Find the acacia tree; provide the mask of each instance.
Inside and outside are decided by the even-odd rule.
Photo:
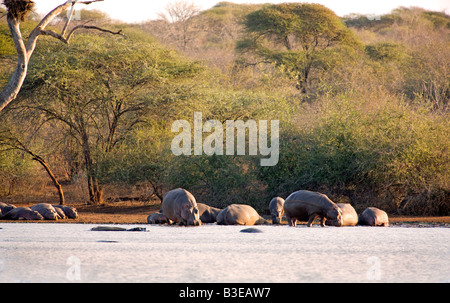
[[[26,77],[30,60],[35,49],[38,38],[42,35],[50,36],[60,40],[65,43],[68,44],[73,34],[78,30],[84,28],[98,30],[115,34],[122,34],[121,31],[114,32],[100,28],[96,26],[80,25],[76,26],[69,31],[68,29],[71,17],[67,18],[65,25],[60,33],[50,30],[45,30],[52,20],[67,9],[72,8],[70,16],[73,12],[74,5],[78,3],[87,5],[93,3],[103,1],[103,0],[80,1],[76,0],[69,0],[58,6],[46,15],[32,31],[29,36],[27,42],[23,39],[20,27],[21,22],[25,21],[26,15],[31,12],[34,6],[34,2],[30,0],[3,0],[3,4],[7,9],[7,20],[14,42],[18,56],[18,62],[14,73],[6,87],[0,93],[0,112],[11,102],[16,98],[23,84]]]
[[[184,0],[180,0],[182,1],[170,2],[166,8],[167,13],[171,20],[172,24],[178,27],[182,37],[181,38],[183,50],[186,50],[189,39],[190,41],[189,35],[192,18],[200,12],[200,8],[196,6],[193,2],[189,2]],[[167,21],[167,18],[165,14],[158,14],[162,19]]]
[[[296,3],[287,3],[276,5],[266,5],[261,9],[248,15],[244,23],[247,31],[247,37],[238,42],[237,48],[244,53],[250,52],[262,58],[264,63],[272,63],[285,68],[287,72],[294,75],[298,80],[297,88],[304,93],[308,92],[311,73],[317,60],[322,52],[327,49],[339,45],[356,45],[357,41],[347,27],[333,11],[320,4]]]
[[[70,45],[64,46],[52,40],[47,40],[38,47],[26,81],[14,107],[9,107],[8,110],[19,110],[38,120],[37,125],[52,123],[52,128],[56,128],[61,136],[68,138],[61,144],[66,145],[68,140],[72,143],[70,150],[76,150],[77,163],[84,163],[83,169],[86,174],[90,204],[102,203],[104,181],[101,177],[109,174],[108,167],[105,171],[101,165],[123,149],[127,150],[126,140],[135,129],[147,124],[154,117],[159,115],[154,112],[159,105],[151,97],[161,91],[160,87],[174,78],[195,74],[198,68],[196,63],[176,57],[176,52],[171,52],[155,43],[119,37],[112,39],[103,35],[89,35],[81,34],[76,36]],[[56,139],[51,138],[44,144],[56,143]]]

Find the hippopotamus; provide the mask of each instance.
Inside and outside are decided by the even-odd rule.
[[[172,224],[171,220],[168,219],[162,212],[162,210],[158,211],[160,212],[156,212],[151,214],[147,217],[147,220],[148,224]]]
[[[389,222],[387,213],[386,212],[374,207],[368,207],[359,215],[359,219],[358,224],[362,225],[375,226],[389,226]]]
[[[285,201],[283,198],[279,197],[274,197],[269,204],[269,207],[270,213],[272,217],[272,223],[275,224],[280,224],[282,218],[284,214],[284,205]]]
[[[217,224],[222,225],[254,225],[267,224],[268,222],[258,214],[254,208],[249,205],[237,204],[231,204],[224,209],[220,211],[217,217]]]
[[[7,203],[1,202],[0,203],[0,219],[3,215],[4,216],[11,210],[17,207],[15,206]]]
[[[165,194],[163,198],[162,205],[163,214],[169,219],[181,225],[194,226],[201,226],[201,221],[199,217],[199,211],[195,197],[191,193],[184,189],[179,188],[170,191]]]
[[[308,221],[307,226],[311,227],[314,220],[318,217],[321,219],[321,227],[325,226],[326,219],[329,219],[333,226],[343,226],[342,213],[340,208],[325,195],[321,193],[304,190],[300,190],[291,194],[285,201],[284,206],[285,214],[289,224],[289,226],[296,226],[296,220],[304,221]]]
[[[70,206],[62,205],[53,205],[53,206],[57,212],[60,208],[64,213],[67,218],[72,219],[77,219],[78,217],[78,213],[76,208]]]
[[[6,219],[17,220],[21,219],[30,220],[42,220],[44,219],[42,215],[28,207],[17,207],[19,208],[14,208],[7,213],[4,217]]]
[[[207,205],[203,203],[197,203],[197,204],[199,211],[200,220],[204,223],[215,223],[217,220],[217,216],[221,210],[222,209],[212,207]]]
[[[66,219],[67,217],[62,209],[62,208],[57,207],[53,205],[52,205],[58,216],[57,218],[60,219]]]
[[[45,220],[57,220],[58,218],[58,214],[55,210],[51,204],[45,203],[40,203],[29,207],[33,210],[38,212],[43,216]]]
[[[347,203],[337,203],[338,207],[341,209],[342,213],[343,225],[341,226],[353,226],[357,225],[358,221],[358,215],[356,211],[352,206],[351,204]],[[330,220],[326,220],[326,225],[333,225],[333,224]]]

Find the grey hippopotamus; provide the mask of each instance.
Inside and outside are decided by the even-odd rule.
[[[77,219],[78,217],[78,212],[76,208],[70,206],[62,205],[53,205],[53,206],[57,212],[60,208],[64,213],[65,216],[70,219]]]
[[[341,209],[342,213],[343,226],[354,226],[358,224],[358,215],[356,211],[351,204],[347,203],[337,203],[338,207]],[[330,220],[326,220],[326,225],[333,225],[333,224]]]
[[[272,223],[275,224],[280,224],[282,218],[284,214],[284,205],[285,201],[283,198],[279,197],[274,197],[269,204],[269,208],[272,219]]]
[[[170,191],[165,194],[163,198],[162,205],[163,214],[169,219],[181,225],[194,226],[201,226],[201,221],[199,217],[199,211],[195,197],[191,193],[184,189],[179,188]]]
[[[147,218],[147,222],[150,224],[172,224],[172,221],[167,218],[162,212],[162,210],[158,211],[160,212],[154,212],[156,213],[150,214]]]
[[[0,203],[0,219],[3,215],[4,216],[10,211],[15,208],[17,207],[15,206],[7,203],[1,202]]]
[[[217,216],[221,210],[222,209],[212,207],[207,205],[203,203],[197,203],[197,204],[199,211],[200,220],[204,223],[213,223],[217,222]]]
[[[20,207],[10,210],[4,217],[4,219],[19,220],[19,219],[32,220],[42,220],[44,219],[42,215],[28,207]]]
[[[307,226],[310,228],[314,220],[318,217],[321,219],[321,226],[325,226],[326,219],[329,219],[333,226],[343,226],[342,213],[340,208],[325,195],[320,193],[305,190],[301,190],[291,194],[285,201],[284,208],[286,217],[290,226],[296,226],[296,220],[304,221],[308,221]]]
[[[38,212],[43,216],[45,220],[57,220],[59,215],[58,214],[55,210],[51,204],[45,203],[40,203],[29,207],[33,210]]]
[[[387,213],[386,212],[374,207],[367,207],[359,216],[359,220],[358,224],[362,225],[375,226],[389,226],[389,222]]]
[[[54,209],[58,215],[58,219],[66,219],[67,217],[62,209],[57,207],[54,205],[52,205]]]
[[[217,216],[217,224],[222,225],[254,225],[267,224],[268,222],[258,214],[254,208],[248,205],[238,204],[231,204],[221,211],[219,213]]]

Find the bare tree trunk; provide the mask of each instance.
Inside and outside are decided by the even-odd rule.
[[[0,111],[2,111],[10,102],[16,98],[22,86],[26,76],[28,67],[27,52],[19,27],[21,21],[12,19],[8,16],[7,18],[9,27],[15,44],[18,55],[18,61],[16,69],[12,77],[7,85],[0,93]]]
[[[64,205],[65,203],[65,199],[62,187],[51,170],[48,165],[42,158],[38,156],[34,156],[33,160],[34,160],[40,163],[44,168],[48,174],[52,181],[54,185],[57,189],[59,196],[60,201],[60,205]]]
[[[82,138],[83,152],[85,160],[85,165],[87,177],[90,201],[88,202],[91,204],[98,204],[103,203],[103,188],[99,185],[98,180],[95,173],[95,169],[93,163],[91,155],[89,140],[87,133],[83,130]]]
[[[16,138],[8,138],[6,142],[7,143],[2,143],[9,146],[13,149],[21,150],[22,151],[32,156],[34,160],[41,164],[44,168],[51,179],[58,192],[60,202],[60,206],[65,204],[65,199],[62,187],[53,173],[46,161],[41,157],[37,155],[32,151],[24,144],[19,140]]]

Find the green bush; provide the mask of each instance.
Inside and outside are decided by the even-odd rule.
[[[324,191],[335,197],[348,196],[351,201],[364,207],[368,205],[378,205],[395,212],[406,197],[419,194],[426,190],[434,189],[437,193],[448,189],[448,181],[450,177],[450,160],[447,152],[450,146],[448,135],[450,124],[448,119],[426,110],[416,110],[411,106],[397,99],[370,101],[357,100],[357,96],[342,96],[332,99],[322,99],[312,106],[305,107],[298,115],[290,130],[283,134],[279,165],[273,168],[261,168],[259,176],[268,184],[268,196],[280,195],[285,197],[295,190],[306,189]],[[401,187],[402,191],[393,197],[389,194],[392,186]],[[438,210],[422,209],[426,213],[443,213]],[[367,193],[371,193],[371,199],[367,202]],[[450,210],[450,204],[448,200],[446,208]],[[432,207],[427,201],[427,208]]]

